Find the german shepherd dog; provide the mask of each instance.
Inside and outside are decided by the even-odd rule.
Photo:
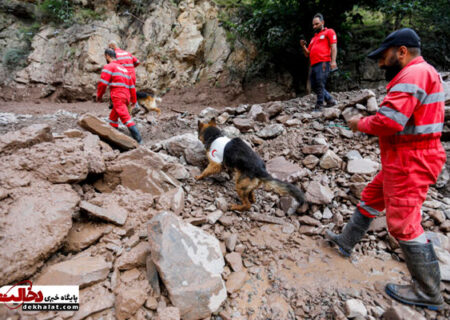
[[[147,113],[151,111],[154,111],[158,113],[158,117],[161,113],[161,109],[157,107],[156,102],[160,102],[163,100],[162,99],[158,97],[152,92],[146,92],[138,91],[136,93],[138,104],[144,108],[146,114]]]
[[[200,180],[208,176],[221,172],[224,168],[234,171],[236,190],[240,199],[243,204],[233,204],[229,209],[240,211],[248,211],[255,200],[254,190],[263,185],[267,191],[273,191],[281,195],[292,195],[300,205],[305,202],[304,193],[294,185],[274,178],[267,172],[264,161],[240,138],[234,138],[230,140],[224,136],[220,129],[217,128],[214,118],[209,123],[205,124],[198,120],[198,138],[204,145],[207,152],[208,165],[204,171],[194,179]],[[221,162],[217,162],[214,158],[216,149],[211,150],[211,146],[214,145],[218,138],[224,139],[228,141],[223,149],[223,158]]]

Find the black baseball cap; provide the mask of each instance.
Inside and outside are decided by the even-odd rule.
[[[383,51],[391,47],[398,46],[415,47],[420,48],[421,44],[420,38],[414,30],[410,28],[403,28],[393,32],[386,37],[382,43],[379,48],[369,53],[368,58],[376,60],[376,59],[380,58]]]

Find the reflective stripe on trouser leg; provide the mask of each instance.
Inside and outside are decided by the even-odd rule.
[[[385,208],[385,203],[383,189],[383,176],[384,174],[382,169],[374,178],[364,189],[361,195],[361,200],[357,207],[361,213],[365,216],[372,218],[380,215],[380,214]]]
[[[388,229],[392,236],[399,240],[406,241],[419,238],[424,232],[421,222],[421,207],[426,198],[429,187],[429,185],[435,183],[446,159],[445,152],[441,146],[428,149],[407,149],[387,150],[382,157],[384,176],[383,182],[386,208],[386,218]]]
[[[423,244],[428,243],[428,240],[425,234],[426,233],[422,233],[422,234],[415,238],[405,241],[400,240],[399,242],[410,243],[419,243]]]
[[[109,121],[108,121],[111,126],[115,128],[118,128],[119,124],[118,120],[119,118],[117,113],[114,109],[114,106],[110,113],[109,117]]]
[[[128,107],[127,106],[129,101],[127,99],[121,98],[112,97],[113,107],[113,109],[117,114],[122,123],[128,127],[134,125],[136,124],[132,121],[132,120],[130,115],[128,111]]]

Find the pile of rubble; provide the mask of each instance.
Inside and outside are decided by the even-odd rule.
[[[409,278],[397,242],[387,233],[385,217],[376,218],[367,235],[356,248],[352,259],[344,259],[326,244],[323,235],[325,229],[340,230],[353,211],[363,189],[380,168],[377,138],[348,130],[344,120],[357,113],[368,114],[376,112],[381,97],[368,90],[336,94],[339,105],[319,113],[312,113],[312,96],[285,101],[225,108],[221,110],[207,108],[197,116],[184,114],[175,117],[174,122],[183,124],[180,134],[164,140],[148,140],[144,146],[136,146],[132,139],[104,125],[90,114],[79,118],[79,125],[89,131],[71,128],[63,132],[52,132],[48,124],[37,124],[0,136],[0,248],[0,286],[28,279],[35,284],[74,284],[80,286],[80,311],[59,313],[23,313],[0,306],[0,317],[52,319],[293,319],[301,318],[323,319],[423,319],[428,318],[445,319],[450,316],[449,309],[437,312],[398,305],[383,294],[383,286],[388,280],[401,281]],[[238,200],[230,173],[225,172],[199,182],[193,179],[207,164],[204,149],[196,134],[197,119],[204,121],[215,117],[229,137],[241,136],[264,158],[271,175],[295,184],[305,191],[308,203],[300,207],[293,199],[258,190],[255,203],[248,213],[236,213],[227,208]],[[435,246],[441,266],[443,295],[450,302],[450,191],[448,162],[436,185],[431,188],[423,208],[423,225]],[[162,119],[149,125],[146,116],[137,115],[139,130],[163,130],[168,124]],[[450,117],[447,109],[445,131],[450,127]],[[450,159],[450,143],[443,142]]]

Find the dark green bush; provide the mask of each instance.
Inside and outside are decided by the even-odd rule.
[[[73,21],[73,14],[74,16],[73,7],[71,1],[67,0],[43,0],[38,6],[38,8],[45,23],[46,22],[52,22],[58,24],[71,24]]]

